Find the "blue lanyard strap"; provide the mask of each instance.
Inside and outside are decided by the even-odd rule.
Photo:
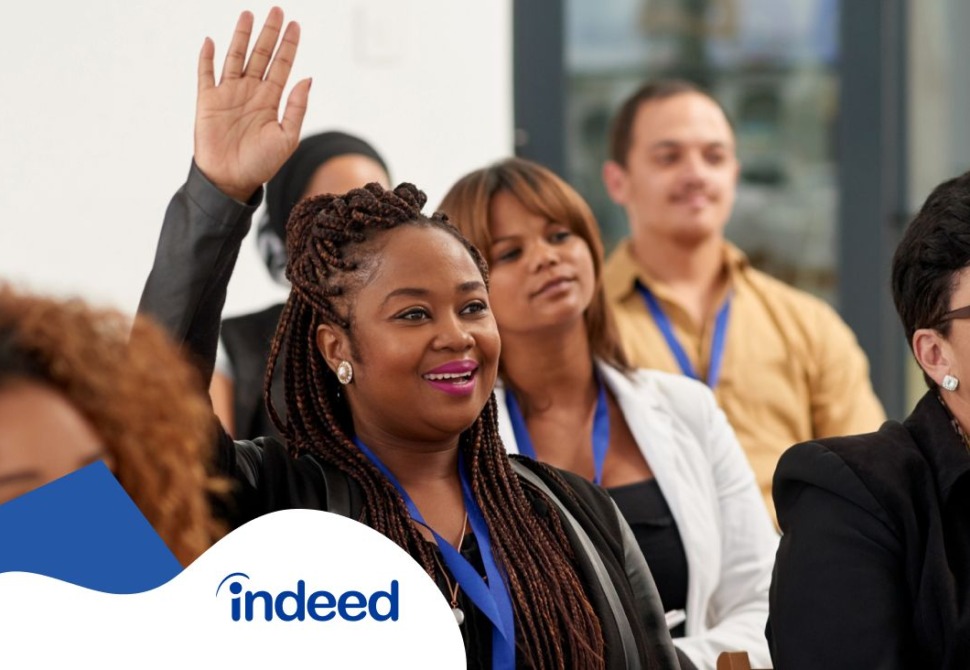
[[[637,281],[636,286],[646,305],[678,363],[684,375],[700,381],[700,377],[694,369],[687,354],[676,337],[670,320],[656,298],[648,288]],[[712,339],[711,354],[706,383],[711,389],[715,388],[719,380],[722,365],[730,313],[731,297],[729,293],[716,316],[714,331]]]
[[[594,483],[601,484],[604,464],[608,450],[610,433],[609,416],[605,385],[597,376],[598,394],[594,417],[592,432],[592,447],[594,463]],[[538,460],[526,423],[514,394],[511,390],[506,390],[506,404],[519,452],[533,459]]]
[[[467,596],[492,623],[492,665],[494,670],[510,669],[515,667],[515,626],[511,597],[503,575],[493,556],[487,523],[471,489],[461,455],[459,453],[459,469],[463,498],[472,530],[477,540],[488,580],[487,584],[465,557],[426,523],[417,507],[407,492],[392,473],[362,441],[355,437],[354,441],[357,446],[395,487],[401,495],[413,520],[426,528],[432,533],[446,566]]]

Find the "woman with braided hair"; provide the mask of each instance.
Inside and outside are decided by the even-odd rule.
[[[220,469],[236,481],[234,524],[277,509],[308,508],[339,512],[371,526],[401,546],[436,580],[455,612],[470,668],[679,668],[652,579],[627,526],[606,494],[580,478],[531,462],[509,460],[499,437],[492,388],[496,378],[500,343],[487,292],[488,275],[482,257],[443,216],[422,214],[426,198],[414,185],[402,184],[391,192],[371,183],[346,194],[317,196],[297,205],[289,223],[287,275],[292,287],[272,348],[271,369],[285,346],[284,379],[287,421],[270,409],[287,444],[268,437],[240,443],[220,434]],[[240,17],[218,87],[213,77],[212,44],[207,40],[201,54],[195,156],[189,179],[170,204],[141,307],[167,324],[196,355],[204,374],[210,374],[222,301],[235,258],[264,184],[295,147],[309,89],[308,80],[295,84],[280,122],[277,111],[299,38],[299,26],[289,23],[272,58],[282,27],[282,12],[274,7],[245,64],[253,19],[247,11]]]
[[[286,262],[285,227],[292,208],[304,197],[326,193],[342,193],[372,181],[389,185],[388,170],[382,158],[370,144],[361,138],[338,131],[327,131],[303,138],[292,155],[266,186],[266,209],[257,231],[258,247],[271,276],[277,284],[290,286],[284,275]],[[262,392],[270,346],[284,305],[279,303],[258,311],[222,320],[219,347],[210,392],[214,409],[227,431],[235,437],[280,436],[267,411]],[[279,407],[282,402],[282,379],[280,369],[272,381],[272,400]]]

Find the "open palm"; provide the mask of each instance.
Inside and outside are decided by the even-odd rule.
[[[300,36],[299,24],[292,22],[287,25],[277,49],[283,22],[283,11],[275,7],[270,12],[246,62],[246,58],[253,25],[253,15],[246,11],[239,18],[228,51],[219,84],[215,82],[213,61],[214,43],[207,37],[199,57],[198,88],[195,128],[195,161],[205,176],[227,195],[245,201],[265,182],[273,176],[298,145],[310,84],[309,78],[298,82],[289,95],[281,122],[279,118],[280,102],[295,58]]]

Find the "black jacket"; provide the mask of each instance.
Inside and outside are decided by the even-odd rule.
[[[579,476],[520,458],[551,489],[557,498],[581,524],[610,575],[637,643],[642,668],[689,668],[670,640],[657,591],[635,539],[607,493]],[[265,513],[294,508],[333,510],[360,521],[366,518],[363,495],[358,485],[342,472],[308,454],[293,458],[278,440],[233,441],[224,435],[220,448],[220,470],[230,475],[238,483],[232,525],[238,525]],[[584,589],[600,619],[607,651],[606,668],[626,668],[619,629],[595,571],[576,534],[563,519],[562,523],[572,544]],[[490,669],[490,635],[484,634],[474,621],[479,620],[487,628],[488,622],[472,613],[463,626],[469,668]],[[523,480],[527,496],[540,517],[559,511],[544,495]],[[472,612],[474,606],[459,592],[462,607],[466,613]]]
[[[175,194],[167,210],[153,267],[142,296],[139,309],[162,323],[194,358],[206,383],[211,376],[226,290],[238,252],[261,194],[245,204],[232,201],[210,184],[193,163],[187,183]],[[596,549],[619,596],[625,617],[634,633],[639,654],[639,668],[693,667],[672,646],[655,585],[631,532],[606,492],[577,476],[560,471],[571,494],[567,494],[547,467],[536,465],[536,471],[582,527]],[[364,502],[354,481],[308,454],[293,458],[281,443],[273,439],[236,442],[220,430],[219,468],[237,483],[231,519],[234,526],[261,514],[289,508],[333,509],[336,495],[353,518],[361,518]],[[567,527],[585,590],[601,622],[606,646],[606,668],[632,667],[624,662],[617,621],[576,533]],[[524,483],[535,508],[545,515],[558,508],[541,493]],[[469,667],[476,667],[480,660],[476,654],[469,654]]]
[[[221,323],[221,337],[233,369],[233,400],[234,436],[249,439],[262,436],[282,438],[271,419],[264,402],[264,382],[271,346],[284,305],[280,303],[260,311],[226,319]],[[282,357],[280,363],[275,369],[271,386],[271,395],[277,412],[285,419]]]
[[[767,632],[776,669],[797,668],[970,668],[970,477],[970,455],[935,392],[928,392],[904,423],[888,422],[876,433],[798,444],[783,455],[775,475],[773,493],[782,533],[770,595],[770,615]]]

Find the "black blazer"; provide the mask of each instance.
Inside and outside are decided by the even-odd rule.
[[[928,392],[904,423],[889,421],[876,433],[797,444],[784,454],[774,475],[773,494],[782,533],[770,594],[770,616],[766,632],[776,669],[795,668],[970,668],[970,476],[970,455],[935,392]]]

